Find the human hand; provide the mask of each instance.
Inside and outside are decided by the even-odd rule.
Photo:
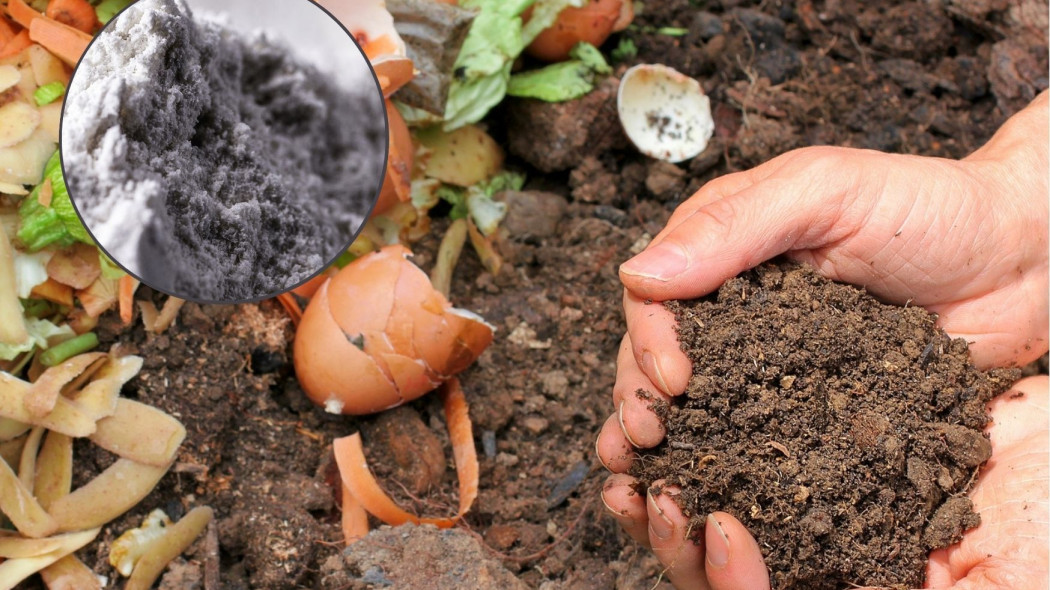
[[[620,267],[628,332],[620,355],[614,395],[622,436],[607,427],[598,440],[599,454],[614,473],[630,458],[619,452],[625,443],[648,449],[663,440],[664,426],[635,393],[640,388],[666,400],[685,391],[692,363],[679,348],[672,315],[655,301],[696,298],[711,292],[729,278],[779,254],[810,264],[832,280],[860,285],[890,303],[920,305],[939,315],[939,325],[954,337],[967,338],[975,365],[985,368],[1030,362],[1047,350],[1048,232],[1048,92],[1044,92],[1027,108],[1010,119],[983,148],[961,161],[839,148],[808,148],[790,152],[754,169],[721,177],[707,184],[678,208],[646,250]]]
[[[1047,555],[1050,484],[1050,457],[1046,452],[1050,439],[1046,424],[1050,416],[1050,394],[1047,376],[1026,378],[988,405],[992,421],[987,430],[994,453],[983,469],[970,495],[976,512],[981,515],[982,524],[964,534],[961,543],[930,553],[925,588],[944,590],[988,590],[1008,588],[1046,588],[1049,582],[1050,562]],[[637,494],[631,476],[619,474],[610,476],[601,494],[607,509],[633,538],[652,549],[666,568],[667,576],[679,590],[765,590],[771,586],[758,544],[735,518],[721,512],[708,516],[700,545],[689,539],[688,521],[674,502],[675,489],[666,490],[665,495]]]
[[[724,177],[710,183],[680,207],[647,250],[621,268],[628,328],[620,353],[614,399],[617,411],[605,424],[596,446],[600,459],[617,475],[628,469],[636,447],[652,448],[664,438],[663,424],[634,393],[640,388],[666,400],[684,391],[691,372],[690,362],[678,348],[673,316],[653,301],[701,296],[717,288],[726,279],[780,253],[812,265],[835,280],[859,284],[890,302],[922,305],[939,314],[939,324],[951,334],[969,339],[975,363],[982,368],[1028,362],[1047,350],[1047,96],[1044,91],[1030,107],[1010,120],[986,146],[961,162],[833,148],[814,148],[791,152],[753,170]],[[613,475],[607,484],[605,502],[622,515],[627,532],[649,544],[649,516],[658,506],[672,523],[681,523],[681,514],[668,496],[648,500],[649,510],[636,510],[647,503],[628,489],[628,476]],[[689,585],[704,554],[667,559],[681,551],[683,531],[673,526],[670,540],[652,537],[654,550],[669,566],[670,579]],[[751,539],[735,519],[718,517],[727,536]],[[740,571],[766,571],[760,560],[740,557]],[[709,518],[704,537],[720,533]],[[712,581],[711,588],[755,587],[718,585]]]

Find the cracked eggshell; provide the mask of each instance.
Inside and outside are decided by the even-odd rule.
[[[387,9],[385,0],[319,0],[319,4],[328,10],[354,37],[369,60],[387,97],[413,78],[415,70],[412,62],[407,56],[407,49],[404,41],[395,28],[393,17]]]
[[[314,402],[333,412],[356,415],[377,412],[420,397],[472,363],[492,341],[493,329],[477,316],[453,308],[447,299],[433,288],[425,273],[408,260],[409,250],[396,244],[359,258],[322,285],[304,312],[294,343],[294,363],[301,387]]]
[[[617,104],[620,121],[628,137],[641,152],[656,159],[674,163],[690,159],[703,152],[714,132],[715,127],[711,112],[710,102],[697,81],[669,67],[653,64],[642,64],[631,68],[624,73],[618,89]]]

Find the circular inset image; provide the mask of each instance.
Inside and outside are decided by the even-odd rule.
[[[325,11],[309,0],[140,0],[113,19],[89,47],[72,77],[62,118],[61,157],[69,194],[84,224],[101,248],[115,261],[150,287],[181,298],[207,303],[248,301],[277,295],[311,278],[347,249],[374,205],[383,181],[388,138],[384,99],[367,60],[348,32]]]

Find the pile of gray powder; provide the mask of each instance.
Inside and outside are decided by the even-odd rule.
[[[371,75],[358,91],[346,88],[314,66],[298,60],[294,51],[260,33],[246,37],[215,21],[194,16],[182,0],[140,0],[107,27],[87,52],[72,81],[63,118],[62,157],[71,198],[98,243],[116,260],[157,290],[200,301],[238,301],[272,295],[303,281],[346,248],[366,216],[382,181],[387,147],[383,100]]]

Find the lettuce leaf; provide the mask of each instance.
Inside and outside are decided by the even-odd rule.
[[[575,99],[585,95],[593,90],[598,75],[611,73],[611,69],[600,52],[592,45],[581,41],[570,52],[571,60],[550,65],[540,69],[524,72],[511,76],[507,90],[507,95],[526,98],[533,98],[550,102],[561,102]]]
[[[35,347],[46,349],[50,346],[49,342],[56,338],[67,339],[77,336],[69,325],[58,326],[47,320],[29,317],[24,320],[29,336],[25,342],[17,345],[8,345],[0,342],[0,360],[12,360],[20,354],[30,351]]]
[[[581,6],[585,0],[461,0],[460,6],[479,10],[455,63],[454,76],[445,110],[445,130],[451,130],[480,120],[505,96],[513,62],[536,37],[541,32],[552,24],[563,9],[570,6]],[[528,23],[524,23],[521,14],[531,7],[532,12]]]
[[[19,214],[21,221],[17,236],[28,251],[34,252],[51,245],[66,247],[78,241],[93,245],[93,241],[81,222],[70,199],[62,172],[59,153],[55,152],[46,165],[44,173],[44,182],[50,180],[52,193],[50,206],[44,206],[38,201],[43,182],[35,188],[22,202],[19,208]]]

